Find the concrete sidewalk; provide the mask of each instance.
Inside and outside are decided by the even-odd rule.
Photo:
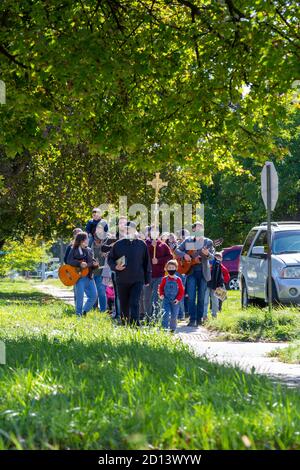
[[[288,343],[248,342],[244,342],[218,341],[218,335],[212,333],[202,326],[193,328],[188,327],[183,323],[179,323],[175,335],[188,345],[195,354],[202,357],[206,357],[209,361],[232,366],[236,366],[247,372],[252,372],[267,375],[276,382],[284,383],[291,387],[300,387],[300,364],[288,364],[280,362],[277,359],[266,356],[269,352],[278,348],[288,347]],[[66,288],[60,288],[46,284],[42,284],[35,286],[40,290],[47,294],[58,298],[73,306],[74,304],[73,290]]]
[[[208,330],[203,327],[191,328],[184,326],[179,326],[176,333],[181,340],[185,343],[194,351],[196,355],[205,356],[210,361],[222,364],[227,364],[231,366],[237,366],[247,372],[253,372],[270,376],[276,381],[285,382],[287,385],[300,387],[300,364],[289,364],[283,363],[274,358],[266,356],[268,353],[278,348],[284,348],[288,346],[288,343],[254,342],[256,343],[246,342],[242,342],[222,341],[214,340]]]

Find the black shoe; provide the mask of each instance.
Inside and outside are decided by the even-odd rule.
[[[196,322],[191,321],[186,325],[189,327],[195,327],[196,326]]]
[[[86,317],[87,314],[88,313],[84,311],[82,314],[82,316]]]

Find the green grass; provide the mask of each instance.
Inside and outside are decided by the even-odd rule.
[[[286,348],[280,349],[276,349],[276,350],[269,353],[270,357],[277,357],[280,361],[288,363],[299,364],[300,364],[300,342],[296,342],[296,343],[290,345]]]
[[[246,310],[242,310],[240,304],[240,293],[237,291],[228,291],[228,299],[224,302],[222,312],[218,314],[218,318],[214,319],[209,316],[209,321],[205,324],[209,330],[223,333],[219,339],[237,340],[242,341],[290,341],[300,337],[300,313],[299,309],[290,307],[274,308],[271,317],[268,312],[268,308],[250,307]]]
[[[29,283],[0,281],[0,331],[7,348],[7,364],[0,366],[0,449],[233,449],[244,449],[249,440],[253,449],[300,449],[300,397],[297,391],[273,383],[265,377],[244,373],[236,369],[210,363],[205,359],[195,357],[180,341],[168,334],[152,328],[140,330],[114,326],[109,318],[93,312],[87,319],[76,319],[71,307],[34,290]]]

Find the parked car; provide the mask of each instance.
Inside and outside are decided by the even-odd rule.
[[[271,228],[272,232],[272,299],[274,303],[289,304],[293,304],[300,305],[300,222],[272,222]],[[260,226],[256,226],[249,232],[242,249],[240,260],[240,271],[239,275],[241,290],[242,307],[246,307],[251,303],[256,301],[267,302],[268,294],[267,231],[267,224],[263,222]]]
[[[24,271],[24,276],[29,279],[41,279],[41,276],[42,274],[40,270],[35,270],[37,271]]]
[[[239,282],[238,278],[239,270],[239,266],[240,256],[242,248],[242,245],[235,245],[230,247],[226,248],[222,251],[223,259],[223,264],[228,270],[230,274],[230,282],[226,285],[227,289],[234,290],[239,290]]]
[[[46,271],[45,272],[45,279],[49,279],[53,278],[54,279],[58,279],[58,267],[57,269]]]

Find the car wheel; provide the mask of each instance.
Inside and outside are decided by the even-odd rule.
[[[233,276],[232,276],[228,284],[228,289],[231,290],[239,290],[240,286],[239,288],[239,281],[237,276],[235,275]]]
[[[46,278],[49,279],[53,279],[53,275],[50,275]]]

